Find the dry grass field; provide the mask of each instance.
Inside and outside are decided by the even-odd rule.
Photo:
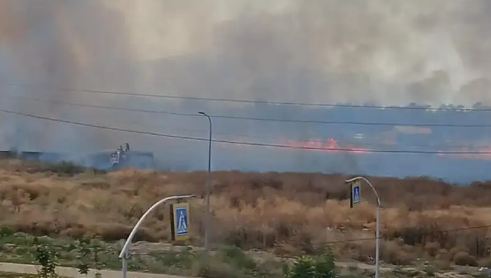
[[[373,197],[367,188],[362,188],[366,202],[353,209],[349,209],[349,190],[343,182],[345,176],[316,174],[216,172],[213,176],[213,244],[235,245],[245,249],[261,249],[282,256],[292,256],[314,252],[329,244],[339,259],[369,262],[373,251],[375,212]],[[203,195],[206,173],[160,172],[128,170],[106,173],[80,169],[71,165],[47,165],[10,159],[0,160],[0,226],[31,234],[69,237],[98,236],[107,241],[119,240],[127,236],[133,224],[152,203],[165,196],[191,193]],[[452,263],[468,265],[488,265],[491,244],[486,226],[491,224],[491,183],[478,183],[463,187],[425,178],[396,179],[392,178],[372,178],[383,200],[382,221],[383,244],[382,257],[385,262],[395,264],[412,264],[420,260],[429,260],[442,267]],[[162,208],[147,220],[138,238],[147,241],[169,241],[168,208]],[[192,244],[201,245],[203,200],[192,200],[191,224],[193,231]]]

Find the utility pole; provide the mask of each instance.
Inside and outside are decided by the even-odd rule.
[[[209,134],[208,157],[208,172],[206,186],[206,205],[205,228],[205,235],[204,246],[207,253],[209,250],[209,240],[211,232],[210,225],[211,218],[210,205],[211,183],[211,170],[212,148],[212,119],[209,115],[204,112],[199,112],[199,114],[208,118],[209,124]]]

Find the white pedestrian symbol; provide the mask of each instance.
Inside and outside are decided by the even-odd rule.
[[[357,185],[357,187],[354,187],[354,200],[355,202],[359,202],[360,200],[360,189]]]
[[[177,233],[179,234],[183,234],[187,233],[188,229],[186,213],[185,209],[179,209],[177,210],[178,214],[178,218]]]

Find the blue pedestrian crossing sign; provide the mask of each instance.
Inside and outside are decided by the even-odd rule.
[[[351,194],[350,206],[351,208],[355,206],[357,204],[361,202],[361,186],[360,182],[356,181],[351,183]]]
[[[171,217],[172,219],[171,223],[172,229],[172,239],[177,241],[188,240],[190,231],[189,218],[189,207],[188,203],[178,203],[172,205]]]
[[[188,227],[187,210],[184,208],[177,208],[176,211],[177,219],[177,223],[176,234],[179,235],[183,235],[188,233]]]

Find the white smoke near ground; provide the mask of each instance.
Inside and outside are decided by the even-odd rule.
[[[491,3],[485,0],[471,1],[458,0],[448,1],[323,1],[275,0],[269,1],[181,0],[97,0],[75,1],[41,0],[0,0],[0,74],[2,105],[23,111],[89,122],[181,133],[187,128],[192,136],[206,136],[206,128],[194,119],[157,118],[153,115],[119,113],[9,100],[3,94],[26,95],[42,95],[51,98],[88,103],[157,108],[184,112],[206,110],[216,114],[233,111],[264,114],[275,111],[276,115],[293,115],[289,107],[281,111],[273,107],[252,107],[232,106],[90,95],[48,88],[76,88],[156,93],[176,95],[286,101],[392,105],[425,104],[436,106],[447,104],[471,106],[477,103],[491,105],[491,95],[488,91],[491,78],[491,16]],[[83,152],[95,149],[106,149],[125,142],[119,134],[52,123],[43,123],[1,114],[0,119],[0,143],[26,149],[60,149]],[[268,126],[267,130],[276,135],[288,131],[288,136],[319,136],[318,131],[307,127]],[[266,129],[250,123],[239,127],[228,124],[223,130],[253,134]],[[161,141],[132,136],[128,136],[151,150],[159,147]],[[13,87],[4,84],[44,84],[39,86]],[[319,111],[300,111],[306,115],[321,115]]]

